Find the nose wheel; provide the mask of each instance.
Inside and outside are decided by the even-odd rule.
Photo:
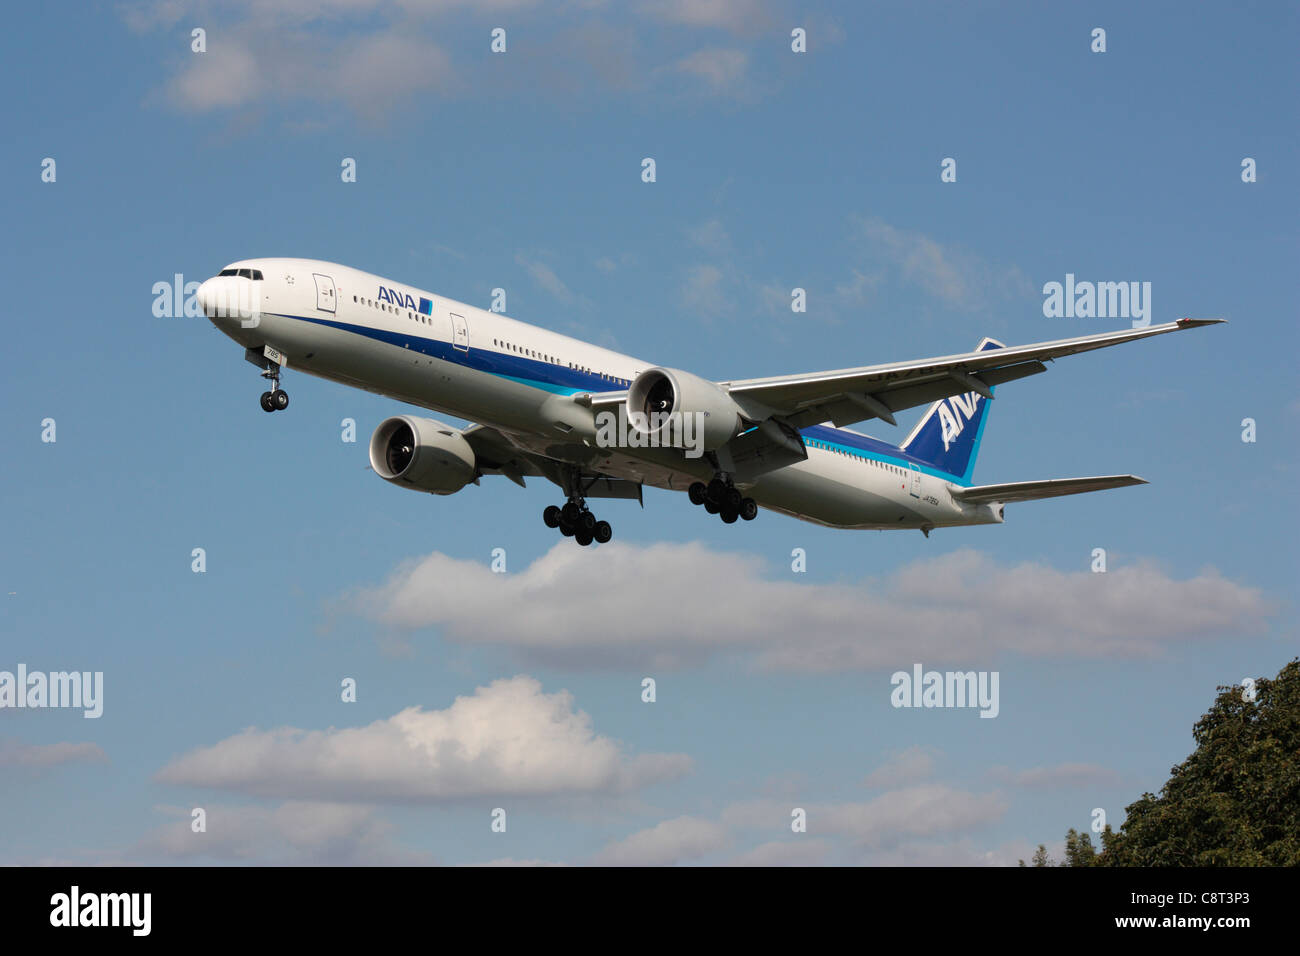
[[[289,397],[286,391],[280,388],[279,380],[281,368],[277,365],[273,365],[262,373],[262,377],[269,379],[272,384],[272,390],[262,393],[260,401],[262,409],[268,413],[286,409],[289,404]]]
[[[601,544],[609,542],[612,538],[612,527],[607,521],[599,520],[587,507],[584,499],[575,496],[570,498],[562,508],[554,505],[548,506],[543,513],[543,521],[548,527],[558,529],[565,537],[573,537],[580,546],[588,546],[594,542]]]
[[[264,392],[261,397],[261,406],[265,412],[273,412],[278,410],[282,410],[288,407],[289,399],[287,392],[278,389],[273,392]]]
[[[758,506],[754,499],[747,497],[727,479],[716,477],[707,483],[695,482],[688,487],[688,496],[693,505],[703,506],[708,513],[719,515],[725,524],[735,523],[739,518],[750,522],[757,516]]]

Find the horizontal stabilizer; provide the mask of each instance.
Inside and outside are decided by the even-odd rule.
[[[1114,475],[1107,476],[1044,480],[986,485],[952,490],[953,497],[961,501],[974,504],[999,503],[1034,500],[1103,490],[1148,483],[1143,479],[1132,475]]]

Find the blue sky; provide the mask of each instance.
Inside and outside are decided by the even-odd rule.
[[[9,361],[0,390],[6,438],[1,669],[104,671],[104,714],[0,709],[0,861],[283,862],[1011,863],[1105,809],[1112,823],[1192,748],[1190,728],[1220,685],[1275,672],[1295,654],[1295,336],[1297,12],[1287,5],[947,5],[798,6],[763,0],[553,4],[337,0],[326,5],[180,2],[21,7],[3,41],[10,104],[3,163]],[[1045,318],[1042,285],[1065,278],[1152,283],[1153,321],[1221,315],[1229,324],[1069,359],[998,392],[974,478],[980,483],[1133,471],[1151,486],[1008,507],[1006,525],[921,534],[830,531],[775,515],[728,527],[666,492],[604,506],[616,544],[579,552],[540,523],[557,490],[491,478],[448,499],[399,492],[366,470],[365,436],[401,404],[288,372],[289,412],[265,416],[255,369],[203,319],[154,317],[154,282],[200,281],[237,258],[283,255],[335,260],[484,307],[499,286],[512,316],[717,379],[808,371],[960,352],[987,334],[1015,344],[1124,327],[1123,320]],[[913,665],[1000,672],[1001,714],[892,708],[889,676]],[[384,762],[385,745],[408,736],[443,747],[425,763]],[[865,430],[898,441],[917,414]],[[486,572],[493,548],[506,549],[508,574]],[[190,833],[191,808],[208,810],[208,833]],[[808,809],[808,833],[791,833],[791,808]],[[790,312],[791,288],[807,289],[808,313]],[[808,53],[790,51],[791,28],[808,30]],[[489,52],[491,28],[506,29],[506,53]],[[207,53],[190,52],[192,28],[206,29]],[[357,702],[339,700],[343,677],[357,679]],[[1093,27],[1107,30],[1106,53],[1089,51]],[[957,182],[939,181],[944,157],[957,159]],[[344,157],[357,160],[357,183],[340,182]],[[657,182],[641,182],[642,158],[656,159]],[[792,549],[806,550],[807,573],[791,573]],[[1256,160],[1258,181],[1241,182],[1242,158]],[[656,703],[640,700],[645,676],[657,680]],[[342,419],[355,419],[358,442],[341,441]],[[506,833],[489,828],[495,807],[507,810]],[[1109,571],[1088,571],[1099,546]]]

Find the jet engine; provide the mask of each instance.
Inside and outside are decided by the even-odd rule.
[[[433,494],[448,495],[458,491],[476,477],[476,458],[472,449],[459,430],[435,420],[410,416],[396,416],[383,421],[375,430],[370,440],[369,455],[371,466],[380,477],[398,486]]]
[[[640,373],[633,382],[628,393],[627,408],[630,425],[645,435],[654,435],[664,440],[683,427],[682,417],[694,417],[694,421],[688,425],[699,438],[705,451],[712,451],[721,447],[746,428],[741,409],[726,391],[714,383],[684,371],[667,368],[651,368]]]

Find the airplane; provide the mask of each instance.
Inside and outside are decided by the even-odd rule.
[[[545,508],[543,522],[584,546],[611,541],[612,525],[596,518],[586,501],[598,498],[642,500],[644,485],[688,493],[689,501],[728,523],[754,519],[761,508],[831,528],[917,530],[1002,523],[1006,504],[1147,483],[1131,474],[973,485],[971,478],[996,387],[1046,370],[1045,362],[1134,340],[1219,323],[1222,319],[1193,319],[1013,347],[986,337],[970,353],[805,374],[714,382],[680,369],[661,366],[340,264],[300,258],[260,258],[233,262],[198,288],[195,299],[216,328],[239,344],[272,386],[260,398],[266,412],[285,410],[290,399],[279,383],[286,367],[474,423],[463,429],[430,418],[402,413],[379,423],[369,442],[370,465],[381,478],[400,487],[438,495],[450,495],[488,475],[501,475],[524,487],[526,477],[543,477],[561,488],[566,503]],[[928,404],[928,411],[898,446],[846,427],[875,418],[896,427],[895,413]]]

